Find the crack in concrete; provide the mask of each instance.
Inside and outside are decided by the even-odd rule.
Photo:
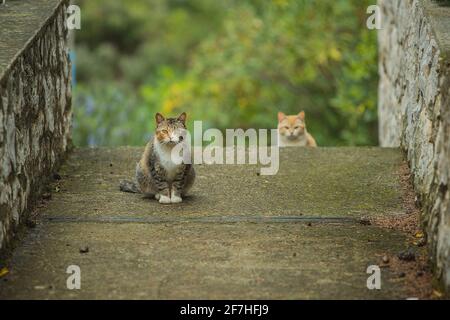
[[[198,217],[144,217],[114,217],[110,216],[96,217],[84,217],[62,216],[57,217],[44,217],[43,220],[47,222],[64,223],[70,222],[77,223],[142,223],[146,224],[150,223],[176,223],[180,222],[205,223],[237,223],[241,222],[262,223],[348,223],[359,224],[361,219],[345,217],[324,217],[290,216],[220,216]]]

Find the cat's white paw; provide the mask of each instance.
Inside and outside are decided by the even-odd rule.
[[[172,195],[171,199],[171,203],[180,203],[182,202],[182,198],[178,196]]]
[[[159,194],[155,194],[155,196],[154,196],[156,200],[159,200],[161,195]]]
[[[169,197],[162,195],[161,195],[159,199],[159,203],[164,204],[169,204],[171,203],[171,199]]]

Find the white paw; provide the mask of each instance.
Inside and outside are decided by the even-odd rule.
[[[159,199],[159,203],[164,204],[169,204],[171,203],[171,199],[169,197],[162,195],[161,195]]]
[[[155,196],[154,196],[156,200],[159,200],[161,195],[159,194],[155,194]]]
[[[180,203],[182,202],[182,198],[178,196],[172,195],[171,199],[171,203]]]

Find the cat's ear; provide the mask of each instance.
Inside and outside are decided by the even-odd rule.
[[[282,112],[278,112],[278,120],[279,122],[283,121],[286,117],[286,115]]]
[[[158,113],[156,113],[155,118],[157,124],[159,124],[165,120],[164,116],[162,114]]]
[[[305,120],[305,113],[306,112],[302,111],[298,114],[298,118],[302,120],[302,121]]]
[[[184,112],[178,116],[177,120],[183,123],[184,124],[185,124],[187,116],[185,112]]]

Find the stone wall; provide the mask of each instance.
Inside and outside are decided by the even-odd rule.
[[[450,181],[450,6],[441,1],[437,2],[430,0],[378,0],[382,10],[382,28],[379,32],[379,70],[380,74],[379,95],[379,136],[381,146],[388,147],[401,146],[405,153],[413,175],[414,186],[423,209],[422,222],[426,228],[431,256],[437,277],[446,289],[450,292],[450,196],[448,188]]]
[[[7,7],[0,7],[1,28],[0,33],[0,249],[5,248],[12,238],[19,224],[27,219],[29,209],[36,201],[40,195],[42,186],[59,164],[70,144],[71,100],[70,63],[66,44],[67,40],[67,30],[65,22],[67,1],[51,0],[8,1]]]

